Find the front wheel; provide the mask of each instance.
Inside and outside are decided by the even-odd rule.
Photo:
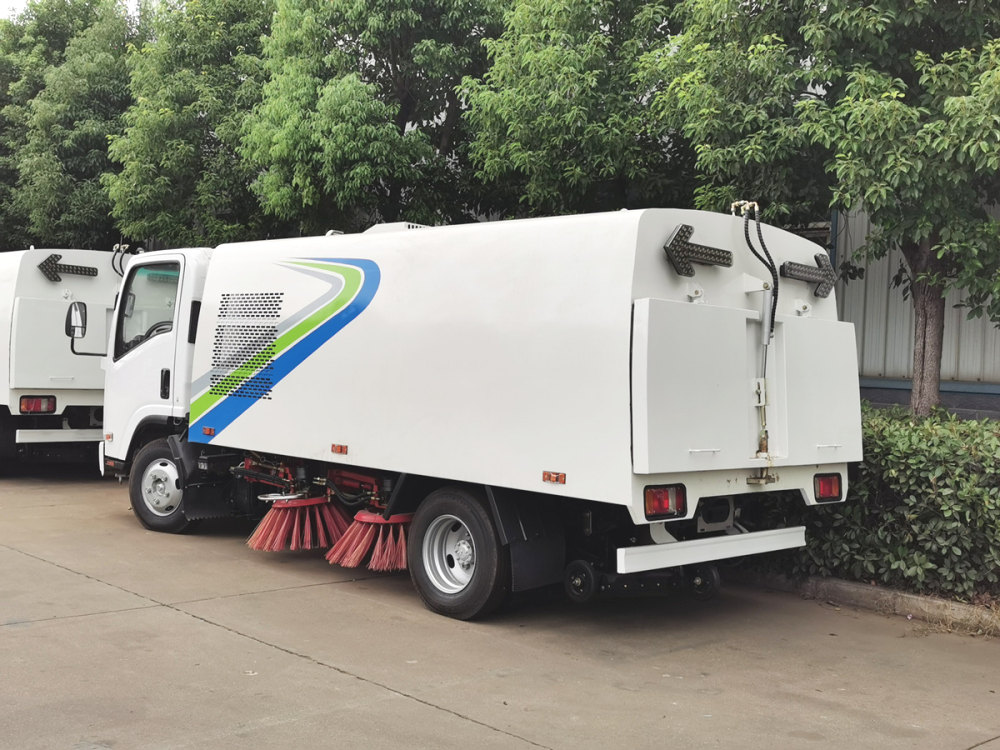
[[[463,620],[484,616],[496,609],[503,601],[510,589],[510,571],[509,552],[500,542],[489,508],[482,497],[462,488],[444,488],[429,495],[418,507],[411,525],[408,549],[408,565],[414,586],[428,608],[440,614]]]
[[[182,532],[191,522],[184,516],[183,505],[184,492],[180,487],[180,473],[166,439],[160,438],[149,443],[140,450],[133,461],[129,481],[129,493],[133,511],[140,522],[145,528],[156,531],[175,533]]]

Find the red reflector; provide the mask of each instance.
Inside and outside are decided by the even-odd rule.
[[[559,484],[566,484],[566,473],[543,471],[543,482]]]
[[[53,396],[22,396],[19,403],[20,413],[25,414],[54,413],[56,409],[56,398]]]
[[[332,453],[339,455],[348,455],[348,446],[340,444],[332,444],[331,449]]]
[[[686,489],[683,484],[652,487],[646,487],[644,491],[645,514],[648,519],[681,516],[686,515]]]
[[[814,489],[817,502],[823,502],[836,501],[842,498],[841,478],[840,474],[823,474],[814,476]]]
[[[203,427],[202,430],[204,435],[209,436],[214,436],[215,434],[215,429],[212,427]]]

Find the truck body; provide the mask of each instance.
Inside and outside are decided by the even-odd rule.
[[[200,517],[252,511],[267,490],[266,472],[288,478],[273,484],[289,494],[324,485],[337,495],[338,476],[369,477],[378,511],[414,514],[409,563],[418,590],[433,610],[460,617],[481,615],[499,601],[498,589],[520,590],[563,580],[581,599],[642,573],[702,567],[710,561],[804,545],[804,528],[754,527],[753,522],[781,503],[843,502],[849,463],[862,457],[854,327],[838,321],[820,247],[780,229],[760,226],[769,266],[755,258],[743,218],[695,211],[652,209],[431,228],[386,224],[360,234],[240,243],[205,249],[151,253],[132,260],[118,304],[107,369],[106,432],[101,461],[107,471],[133,476],[133,505],[144,524],[172,532]],[[501,569],[493,581],[479,585],[474,575],[449,577],[456,558],[447,533],[428,513],[458,520],[476,550],[472,572]],[[165,466],[171,500],[151,502],[150,460]],[[152,441],[162,441],[149,457],[135,460]],[[778,265],[784,277],[774,304]]]
[[[103,435],[101,426],[105,375],[101,366],[111,313],[120,278],[112,266],[113,255],[107,252],[67,249],[33,249],[0,253],[0,349],[4,357],[0,365],[0,390],[4,397],[0,407],[0,460],[5,462],[71,454],[91,454]],[[73,354],[64,333],[67,302],[84,301],[92,312],[86,337],[73,344],[78,352],[93,352],[97,357]]]

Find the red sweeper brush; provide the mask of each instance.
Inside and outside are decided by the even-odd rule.
[[[329,502],[326,495],[312,498],[292,498],[275,500],[270,508],[247,541],[249,547],[256,550],[267,551],[298,550],[324,548],[336,543],[349,527],[349,519],[340,507]]]
[[[355,517],[349,528],[326,555],[326,559],[333,564],[338,564],[344,567],[358,567],[371,550],[368,568],[374,571],[388,571],[405,570],[407,566],[405,527],[412,520],[413,514],[397,514],[385,518],[379,514],[367,511],[360,511]]]

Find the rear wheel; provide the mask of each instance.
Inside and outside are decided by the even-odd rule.
[[[575,603],[582,604],[589,602],[597,594],[599,575],[592,564],[584,560],[573,560],[566,568],[564,580],[564,589],[569,599]]]
[[[508,550],[501,545],[490,511],[483,497],[461,488],[445,488],[433,492],[418,507],[411,525],[408,549],[408,565],[414,586],[428,608],[438,613],[463,620],[484,616],[498,608],[510,590],[510,567]]]
[[[129,493],[133,511],[142,525],[151,530],[175,533],[183,531],[190,523],[183,513],[184,492],[180,487],[180,473],[166,439],[160,438],[149,443],[140,450],[133,461],[129,482]]]
[[[721,577],[717,566],[712,564],[698,565],[688,572],[688,591],[693,598],[700,601],[707,601],[714,598],[718,595],[721,585]]]

